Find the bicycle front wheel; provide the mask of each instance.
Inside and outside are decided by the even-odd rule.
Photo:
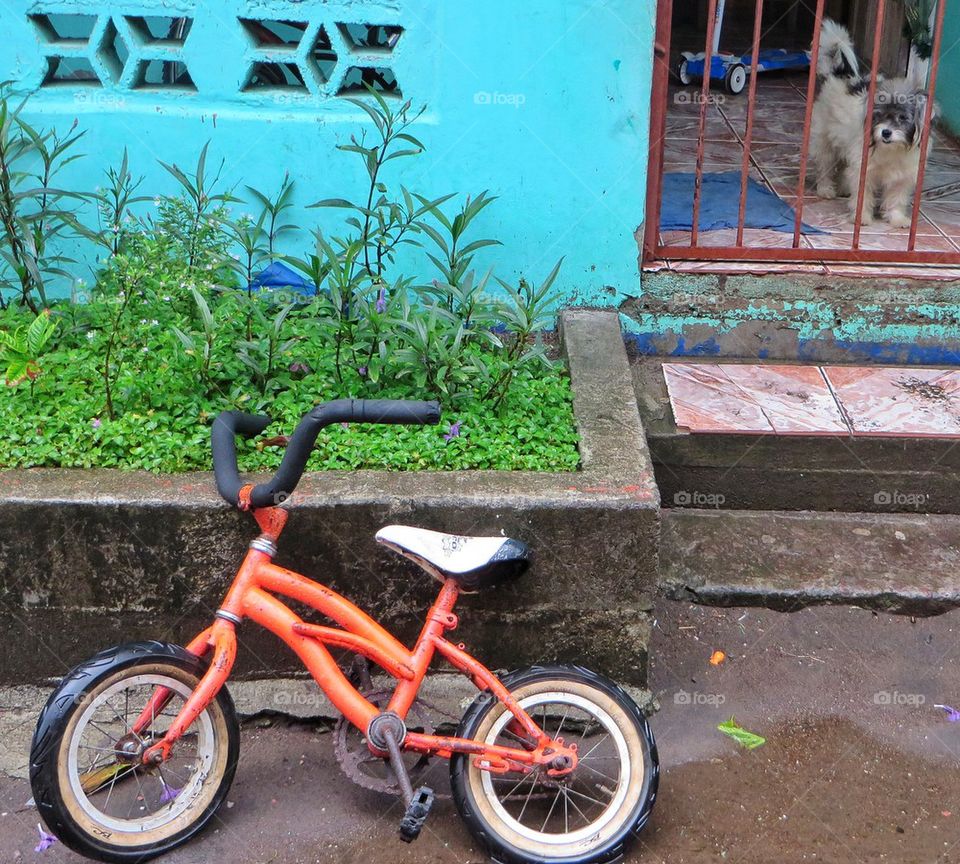
[[[503,681],[515,699],[549,736],[578,744],[578,766],[568,777],[552,778],[540,767],[528,773],[496,774],[477,768],[472,757],[457,754],[451,761],[452,792],[459,811],[473,834],[496,861],[512,864],[552,861],[581,864],[619,859],[629,838],[646,825],[656,796],[659,769],[655,744],[647,723],[636,703],[616,684],[581,667],[535,667],[507,676]],[[531,747],[512,721],[514,716],[499,702],[483,695],[466,712],[457,735],[490,745]]]
[[[163,736],[204,673],[204,663],[180,647],[157,642],[129,644],[105,651],[70,672],[48,701],[39,718],[31,749],[30,778],[36,804],[49,829],[66,845],[82,855],[107,862],[140,863],[181,845],[205,827],[227,795],[235,772],[239,749],[239,726],[231,699],[225,688],[184,733],[163,765],[148,768],[138,759],[141,752]],[[141,725],[135,723],[158,688],[164,688],[170,698]]]

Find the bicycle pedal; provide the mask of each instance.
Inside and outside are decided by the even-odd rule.
[[[423,785],[415,791],[400,824],[400,836],[403,841],[409,843],[414,841],[420,834],[434,801],[434,791]]]

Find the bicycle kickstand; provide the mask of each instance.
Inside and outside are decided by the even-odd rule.
[[[434,792],[429,787],[423,786],[414,791],[407,771],[401,757],[401,751],[393,729],[384,730],[383,737],[389,753],[389,762],[400,787],[406,807],[405,813],[401,820],[399,831],[402,841],[409,843],[418,838],[434,801]]]

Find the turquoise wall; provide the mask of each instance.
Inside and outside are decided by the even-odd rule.
[[[335,148],[368,119],[336,93],[351,80],[350,66],[389,68],[406,97],[429,106],[414,131],[429,147],[425,156],[393,163],[402,169],[395,179],[427,195],[488,190],[501,199],[484,213],[477,234],[502,239],[504,248],[484,251],[482,265],[495,264],[501,278],[543,278],[558,258],[567,256],[560,281],[567,301],[613,305],[639,292],[638,252],[634,234],[643,218],[655,0],[394,0],[390,2],[281,2],[277,0],[131,3],[82,0],[45,4],[6,0],[2,13],[4,39],[0,45],[0,80],[12,79],[18,92],[29,96],[27,119],[42,126],[68,127],[76,118],[87,134],[81,147],[87,158],[71,166],[67,186],[92,188],[128,146],[134,173],[146,175],[149,192],[173,192],[172,179],[159,168],[157,159],[193,165],[204,141],[211,140],[211,158],[225,157],[224,184],[242,189],[245,182],[271,191],[288,171],[297,181],[300,205],[325,197],[360,197],[364,169]],[[309,21],[304,42],[314,43],[323,27],[338,63],[313,62],[306,47],[259,52],[239,17]],[[243,92],[257,58],[304,68],[304,87]],[[35,14],[80,13],[95,16],[91,45],[56,42]],[[77,57],[64,67],[89,65],[103,83],[42,86],[50,52]],[[393,49],[367,50],[350,42],[350,24],[384,24],[405,28]],[[192,15],[193,25],[182,47],[151,40],[148,15]],[[157,60],[182,59],[194,88],[163,87],[156,79]],[[305,229],[334,214],[304,209],[298,216]]]
[[[936,97],[942,111],[942,119],[954,132],[960,134],[960,2],[956,0],[944,0],[947,4],[945,14]]]

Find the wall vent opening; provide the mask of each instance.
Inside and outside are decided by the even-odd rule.
[[[395,25],[381,25],[341,23],[336,25],[352,51],[368,53],[392,53],[404,31],[403,27]]]
[[[193,18],[181,16],[155,16],[127,16],[127,21],[135,34],[144,44],[153,45],[183,46],[193,26]]]
[[[95,27],[97,19],[95,15],[64,13],[46,13],[28,15],[44,42],[48,44],[69,47],[77,47],[87,45]]]
[[[178,90],[186,92],[196,92],[196,87],[185,63],[178,60],[145,60],[138,63],[137,69],[132,85],[134,89],[151,89]]]
[[[71,85],[100,86],[102,82],[88,59],[84,57],[66,57],[52,56],[47,58],[47,71],[42,86]]]
[[[368,67],[352,66],[348,71],[337,95],[368,95],[370,88],[384,96],[401,97],[402,93],[394,73],[391,69],[383,67]]]

